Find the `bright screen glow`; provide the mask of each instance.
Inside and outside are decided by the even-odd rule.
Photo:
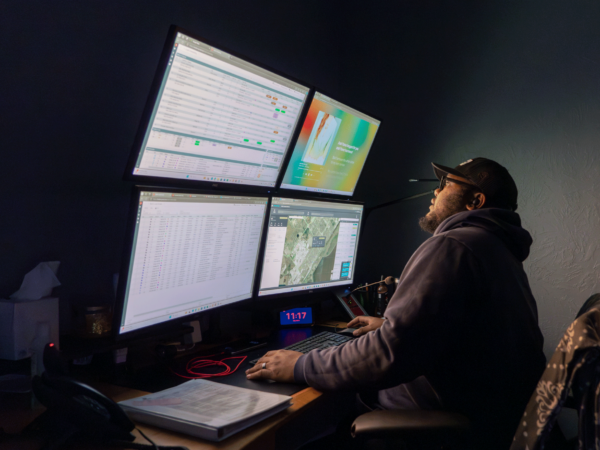
[[[381,122],[317,92],[314,97],[304,122],[282,182],[282,188],[351,196],[354,191]]]
[[[123,309],[119,331],[121,334],[178,318],[201,311],[251,298],[263,225],[268,199],[263,197],[230,196],[142,191],[140,195]]]
[[[308,88],[178,32],[162,81],[132,175],[148,176],[264,186],[274,186],[308,93]]]
[[[352,284],[363,206],[359,205],[310,200],[274,198],[269,217],[269,225],[259,291],[259,296],[318,288]]]

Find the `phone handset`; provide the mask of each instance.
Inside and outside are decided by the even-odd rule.
[[[71,378],[67,374],[67,366],[54,344],[48,343],[44,351],[44,366],[46,370],[41,376],[35,376],[32,381],[33,392],[37,398],[47,409],[22,432],[23,436],[31,435],[44,438],[46,442],[43,450],[57,450],[68,442],[93,442],[108,443],[113,448],[176,450],[188,450],[184,446],[157,446],[139,430],[140,434],[149,441],[152,445],[134,443],[135,437],[131,432],[136,427],[119,405],[95,389]]]
[[[72,425],[72,434],[79,433],[85,434],[91,440],[119,440],[132,441],[136,438],[130,433],[135,427],[133,423],[116,403],[98,391],[86,385],[66,376],[50,376],[45,372],[40,376],[33,377],[32,384],[34,393],[40,402],[48,408],[44,414],[53,415],[61,421]]]

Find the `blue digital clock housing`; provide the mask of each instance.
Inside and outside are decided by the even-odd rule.
[[[309,325],[313,323],[312,312],[312,308],[308,307],[301,308],[297,308],[286,310],[280,312],[280,323],[282,326],[299,325]]]

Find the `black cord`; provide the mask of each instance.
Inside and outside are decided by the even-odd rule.
[[[159,446],[156,444],[138,428],[136,429],[147,441],[151,443],[151,446],[144,444],[131,442],[119,441],[112,441],[105,443],[108,447],[121,449],[126,450],[126,449],[143,450],[151,449],[154,450],[190,450],[184,446],[168,446],[170,445],[163,446]]]
[[[135,429],[140,433],[141,437],[142,436],[151,444],[152,444],[154,450],[158,450],[158,448],[156,444],[148,437],[138,428]]]
[[[190,450],[186,447],[182,446],[158,446],[152,442],[152,446],[145,444],[131,442],[119,441],[110,441],[103,444],[104,446],[123,450],[146,450],[153,449],[160,450]],[[152,441],[150,440],[144,435],[151,443]],[[140,432],[142,435],[144,434]]]

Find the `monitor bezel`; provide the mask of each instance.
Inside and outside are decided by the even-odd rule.
[[[219,49],[247,62],[296,83],[306,86],[308,90],[306,100],[299,117],[298,124],[291,136],[288,153],[294,148],[301,129],[300,125],[304,122],[314,90],[312,85],[239,53],[214,41],[175,25],[170,25],[167,37],[160,56],[151,86],[129,155],[123,176],[124,181],[131,181],[137,184],[144,184],[158,186],[172,186],[195,189],[217,189],[221,191],[239,192],[241,188],[246,191],[258,194],[268,193],[276,189],[282,178],[286,168],[285,163],[288,154],[285,154],[281,164],[281,168],[273,186],[260,186],[245,184],[175,178],[144,175],[134,175],[133,173],[152,115],[165,72],[167,68],[171,53],[178,32],[180,32],[192,38]]]
[[[346,288],[355,284],[355,279],[349,280],[346,284],[301,290],[294,292],[287,292],[259,295],[260,287],[260,283],[264,266],[264,253],[266,248],[269,229],[268,228],[271,206],[275,197],[322,202],[326,202],[362,206],[363,210],[361,218],[361,225],[359,230],[358,243],[356,251],[357,259],[361,248],[362,237],[364,230],[363,222],[365,218],[365,210],[366,212],[365,202],[346,199],[315,198],[314,196],[300,195],[288,195],[288,193],[293,191],[288,191],[284,192],[277,192],[270,196],[269,210],[265,216],[265,224],[263,230],[262,245],[258,256],[259,260],[257,273],[256,274],[254,296],[255,301],[269,301],[275,299],[290,298],[315,294],[342,289]]]
[[[332,96],[327,92],[315,86],[314,85],[308,102],[307,103],[301,119],[301,123],[297,128],[293,146],[284,159],[283,166],[286,168],[280,172],[279,181],[276,185],[278,193],[298,192],[306,195],[315,196],[319,198],[335,200],[341,200],[346,199],[351,200],[354,198],[364,170],[374,149],[375,144],[380,133],[383,122],[381,118],[372,114],[362,108],[358,108],[344,100],[338,100],[337,96]],[[377,132],[365,161],[358,176],[354,190],[351,195],[343,194],[324,193],[312,191],[308,191],[299,189],[293,189],[282,186],[284,176],[289,167],[290,161],[303,125],[313,100],[317,93],[327,96],[343,104],[348,107],[354,109],[367,115],[380,122]]]
[[[194,313],[181,317],[128,332],[123,334],[119,333],[123,311],[125,304],[125,297],[128,281],[129,269],[132,255],[140,193],[144,191],[165,192],[175,192],[206,195],[217,195],[216,191],[174,187],[138,185],[134,185],[131,192],[126,234],[125,236],[115,304],[113,309],[112,332],[113,339],[118,342],[123,342],[145,338],[152,334],[168,333],[170,331],[180,329],[183,323],[198,320],[201,315],[243,303],[250,303],[255,296],[257,279],[256,275],[260,272],[261,254],[263,247],[264,230],[267,225],[268,216],[266,212],[263,221],[252,288],[247,298],[230,303]],[[243,196],[267,199],[266,211],[270,211],[271,197],[268,195],[237,191],[239,192],[218,192],[225,196]]]

